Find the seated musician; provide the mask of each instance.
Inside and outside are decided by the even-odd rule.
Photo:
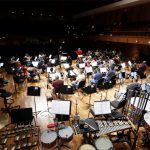
[[[111,81],[112,77],[113,77],[117,74],[116,73],[114,69],[114,67],[111,67],[111,68],[106,75],[105,82],[107,82]]]
[[[72,85],[74,90],[76,90],[78,88],[79,82],[87,80],[86,79],[86,77],[83,70],[82,71],[81,69],[80,74],[79,73],[76,79],[77,80],[72,81]]]
[[[59,93],[59,89],[64,85],[64,81],[59,79],[59,76],[57,75],[56,74],[55,79],[56,80],[52,81],[53,91],[54,94]]]
[[[92,80],[90,80],[90,83],[93,84],[97,84],[99,80],[103,77],[103,74],[99,71],[101,70],[97,69],[94,74]]]
[[[135,91],[133,92],[137,91],[141,91],[142,90],[141,86],[138,82],[138,78],[137,80],[136,78],[135,83],[132,83],[127,86],[126,91],[131,90]],[[133,95],[134,97],[134,94]]]
[[[147,67],[146,61],[143,61],[142,64],[141,63],[138,69],[137,68],[137,73],[140,77],[144,76],[144,72],[146,71],[146,67]]]

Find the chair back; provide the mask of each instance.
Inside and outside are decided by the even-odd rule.
[[[145,92],[141,91],[143,92],[140,92],[140,95],[138,90],[137,92],[136,90],[135,95],[136,96],[132,97],[134,91],[130,90],[128,90],[126,98],[127,100],[126,104],[124,108],[124,113],[125,115],[133,124],[137,126],[136,129],[137,132],[141,124],[142,118],[143,120],[143,114],[144,116],[146,106],[149,99],[149,94]]]
[[[84,81],[80,81],[78,87],[78,89],[85,87],[86,81],[85,79]]]
[[[101,78],[98,80],[97,87],[101,87],[101,89],[104,85],[104,78]]]

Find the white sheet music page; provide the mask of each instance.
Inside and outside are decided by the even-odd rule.
[[[79,68],[85,68],[85,63],[79,63]]]
[[[93,61],[95,62],[91,62],[91,64],[93,67],[97,66],[97,61]]]
[[[65,63],[63,64],[65,69],[69,68],[69,64],[67,63]]]
[[[95,115],[108,114],[112,113],[111,112],[110,105],[110,101],[100,101],[98,102],[94,102],[94,107]]]
[[[60,60],[61,58],[61,61],[63,61],[67,60],[67,57],[65,56],[61,56]]]
[[[69,115],[70,115],[70,101],[66,101],[56,100],[52,100],[52,113],[56,114]]]
[[[32,61],[33,66],[36,67],[38,66],[38,61]]]
[[[125,68],[126,66],[126,64],[125,63],[121,63],[122,68]]]
[[[92,73],[93,71],[92,67],[86,67],[85,69],[86,73]]]
[[[105,68],[100,68],[100,72],[102,73],[106,73],[107,71],[107,69]]]

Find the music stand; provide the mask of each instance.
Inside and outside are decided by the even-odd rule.
[[[111,114],[111,108],[110,101],[106,100],[102,101],[95,101],[94,104],[94,111],[95,115],[100,115]]]
[[[56,92],[58,92],[64,95],[64,94],[69,95],[70,94],[74,94],[73,87],[70,85],[64,85],[59,89],[60,90]],[[67,96],[66,99],[68,98]],[[64,97],[64,96],[63,95],[63,97]]]
[[[82,90],[85,92],[85,93],[90,95],[89,102],[90,103],[85,103],[89,106],[91,106],[90,102],[91,100],[91,95],[92,93],[96,93],[97,92],[96,85],[90,85],[86,87]],[[83,96],[81,100],[85,97]]]
[[[68,148],[70,148],[69,146],[65,145],[62,143],[60,145],[59,141],[59,137],[58,132],[59,134],[59,129],[61,129],[59,126],[59,122],[65,121],[69,121],[70,120],[71,108],[71,101],[67,100],[52,100],[52,114],[53,112],[56,116],[56,120],[57,120],[56,122],[57,126],[56,130],[58,137],[57,135],[58,139],[58,145],[55,147],[58,147],[58,150],[59,150],[60,146],[64,146]]]
[[[37,119],[37,115],[42,111],[38,111],[37,113],[36,106],[35,96],[40,96],[40,94],[41,88],[37,86],[31,86],[29,87],[28,87],[27,91],[27,95],[30,96],[34,96],[34,101],[35,111],[34,113],[36,116]]]

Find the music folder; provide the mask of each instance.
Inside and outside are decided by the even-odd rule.
[[[94,104],[94,109],[95,115],[97,115],[110,114],[111,112],[111,110],[110,101],[106,100],[107,101],[95,101]]]

